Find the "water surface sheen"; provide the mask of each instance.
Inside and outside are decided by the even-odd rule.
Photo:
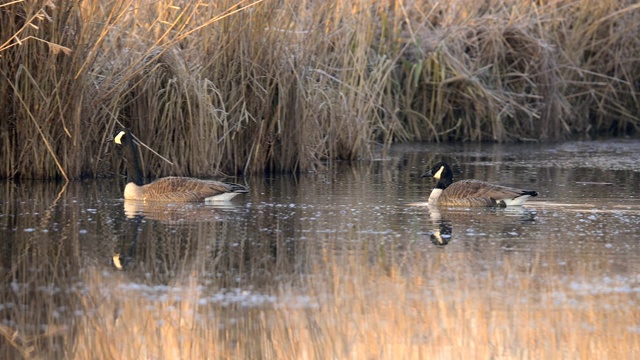
[[[247,306],[260,306],[277,301],[268,290],[312,273],[315,259],[330,255],[349,261],[354,254],[366,254],[372,267],[419,257],[423,262],[440,261],[440,254],[459,254],[468,266],[455,276],[477,278],[512,262],[520,276],[534,276],[539,273],[565,281],[567,292],[640,292],[640,156],[640,142],[627,139],[547,145],[399,145],[377,160],[347,163],[339,162],[311,174],[253,177],[246,180],[250,193],[236,197],[231,205],[183,204],[146,204],[122,200],[122,180],[78,181],[67,185],[37,182],[4,183],[0,207],[0,271],[7,285],[1,291],[0,320],[6,327],[19,322],[16,307],[41,312],[42,322],[50,322],[51,317],[80,316],[64,303],[71,294],[83,291],[83,271],[89,267],[124,275],[131,292],[158,293],[177,277],[197,273],[206,301]],[[434,180],[419,177],[430,165],[442,159],[451,163],[456,179],[472,178],[539,191],[540,195],[519,209],[431,208],[425,205]],[[53,305],[45,309],[29,309],[30,299],[41,294],[52,296]],[[443,271],[434,273],[430,283],[456,280],[448,277],[447,266],[435,267]],[[112,260],[117,254],[124,271],[117,271]]]

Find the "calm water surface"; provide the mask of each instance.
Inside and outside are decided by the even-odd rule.
[[[461,253],[471,265],[465,276],[477,278],[511,258],[527,269],[536,266],[557,269],[552,275],[566,279],[567,290],[594,292],[640,292],[640,142],[632,140],[611,140],[591,142],[574,142],[555,145],[407,145],[395,147],[378,160],[334,164],[315,173],[292,176],[251,177],[245,180],[252,192],[236,197],[230,207],[201,204],[146,204],[122,201],[123,182],[115,179],[57,184],[38,182],[2,183],[0,203],[0,273],[6,285],[0,292],[0,324],[9,328],[20,321],[20,312],[31,311],[32,297],[53,296],[55,306],[37,311],[54,312],[54,316],[80,316],[64,301],[72,292],[83,290],[82,273],[89,266],[115,273],[114,256],[122,263],[131,292],[161,293],[174,277],[190,272],[198,274],[205,288],[212,286],[207,301],[251,307],[281,301],[270,295],[268,289],[311,272],[309,262],[327,251],[344,254],[364,248],[381,248],[391,257],[402,257],[405,251],[422,251],[424,261],[441,252]],[[444,159],[453,165],[455,178],[473,178],[540,191],[540,196],[519,209],[433,209],[425,205],[434,180],[419,177],[432,163]],[[580,280],[572,277],[574,268],[582,270]],[[51,312],[40,318],[50,319]]]

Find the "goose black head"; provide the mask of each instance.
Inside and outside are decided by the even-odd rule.
[[[124,156],[127,166],[127,181],[128,183],[132,182],[139,186],[144,185],[144,179],[142,167],[142,161],[139,154],[137,144],[129,130],[125,129],[117,129],[114,134],[113,141],[117,144],[122,146],[124,150]]]
[[[130,132],[126,129],[117,129],[114,134],[113,139],[114,142],[119,145],[123,145],[128,143],[133,140],[133,138]]]
[[[432,177],[438,180],[438,186],[443,189],[452,183],[453,178],[453,174],[451,169],[446,162],[438,162],[429,170],[422,175],[422,177]]]

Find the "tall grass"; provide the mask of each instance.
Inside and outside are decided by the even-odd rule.
[[[168,173],[210,176],[219,172],[298,171],[312,170],[328,159],[351,159],[370,156],[376,143],[388,144],[398,141],[500,141],[558,140],[577,135],[621,135],[634,133],[639,124],[638,77],[640,50],[640,5],[630,0],[524,1],[386,1],[330,2],[261,0],[208,2],[126,0],[95,2],[35,0],[10,2],[0,5],[0,86],[1,177],[72,178],[110,174],[119,161],[105,141],[116,126],[128,126],[149,146],[174,161],[172,165],[146,153],[147,171],[159,175]]]

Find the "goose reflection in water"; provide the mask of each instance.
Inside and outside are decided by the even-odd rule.
[[[174,203],[148,202],[136,200],[124,200],[124,212],[126,217],[131,219],[140,216],[147,219],[159,221],[165,223],[202,222],[218,221],[223,220],[222,216],[225,210],[229,210],[240,209],[231,202],[206,204],[200,203]]]
[[[444,246],[448,244],[451,239],[453,229],[450,221],[442,220],[438,223],[438,228],[430,231],[430,238],[432,243],[437,246]]]
[[[429,229],[423,233],[430,236],[430,240],[435,246],[442,247],[447,245],[455,238],[461,237],[455,235],[454,228],[461,229],[467,229],[466,234],[475,234],[468,230],[478,226],[497,227],[506,227],[510,228],[514,225],[523,225],[531,222],[535,222],[537,215],[537,210],[530,208],[519,207],[509,208],[481,208],[483,209],[471,208],[464,209],[458,208],[445,208],[421,203],[411,205],[418,206],[424,206],[428,208],[429,212]],[[518,218],[514,222],[513,218]]]
[[[129,230],[125,234],[130,240],[127,245],[127,238],[123,243],[123,251],[114,254],[112,258],[112,264],[119,270],[123,270],[129,266],[135,256],[136,247],[142,231],[143,216],[137,215],[136,216],[128,217]]]
[[[440,210],[437,206],[428,204],[427,206],[429,210],[431,226],[433,228],[427,232],[429,235],[431,242],[435,245],[440,247],[445,246],[450,242],[452,235],[453,231],[452,222],[446,219],[442,219],[442,215]]]
[[[122,235],[121,251],[112,256],[112,264],[119,269],[129,269],[133,266],[135,257],[160,248],[167,249],[172,249],[175,244],[193,241],[203,234],[209,234],[213,236],[223,229],[227,229],[227,224],[235,225],[234,230],[240,232],[246,216],[247,206],[235,206],[232,202],[218,203],[190,203],[178,202],[174,203],[160,202],[148,202],[136,200],[124,200],[123,207],[125,218],[128,224]],[[143,266],[149,267],[154,265],[147,261]],[[141,237],[143,230],[145,235]],[[177,256],[182,254],[173,254]]]

